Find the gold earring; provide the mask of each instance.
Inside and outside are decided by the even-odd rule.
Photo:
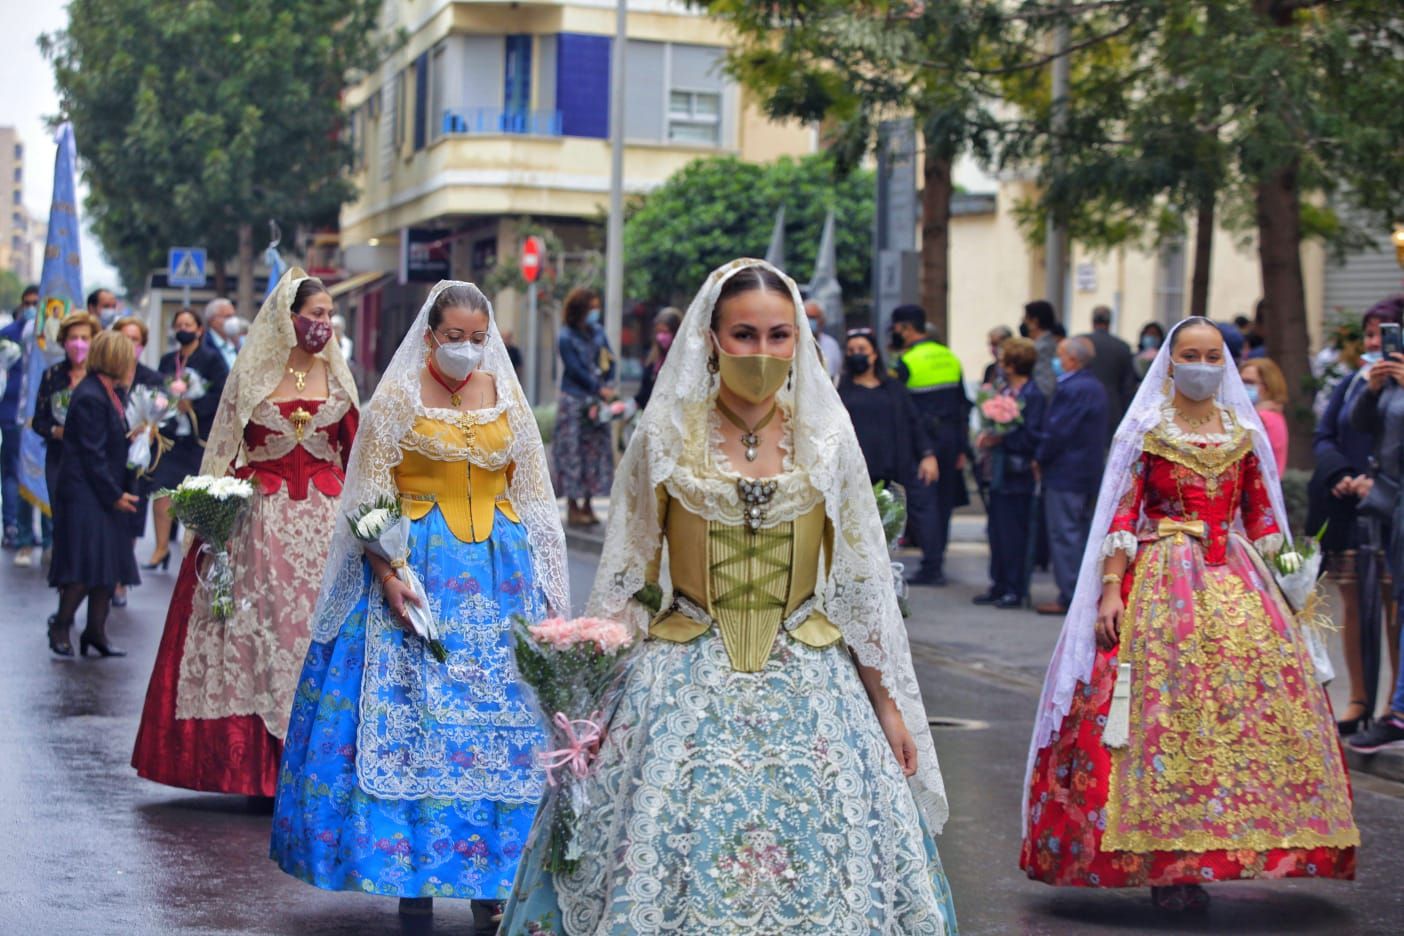
[[[710,374],[715,375],[719,373],[719,361],[717,355],[715,353],[708,358],[707,369]]]

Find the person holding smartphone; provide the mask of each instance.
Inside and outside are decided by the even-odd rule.
[[[1400,495],[1400,483],[1404,475],[1404,348],[1399,323],[1386,323],[1381,326],[1381,351],[1384,359],[1372,365],[1367,381],[1367,390],[1358,397],[1351,415],[1352,423],[1357,430],[1370,433],[1376,440],[1375,458],[1377,469],[1360,509],[1386,520],[1391,525],[1388,553],[1394,588],[1395,613],[1399,615],[1404,591],[1404,499]],[[1387,748],[1404,747],[1404,674],[1396,680],[1388,712],[1366,730],[1349,738],[1346,743],[1357,752],[1369,754]]]

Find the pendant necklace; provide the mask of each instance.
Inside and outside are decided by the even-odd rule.
[[[312,369],[311,367],[304,371],[299,371],[290,366],[286,369],[295,379],[295,384],[297,391],[302,392],[305,388],[305,382]]]
[[[443,388],[449,392],[451,405],[455,408],[461,407],[462,401],[461,390],[468,384],[472,377],[472,371],[461,381],[454,385],[438,371],[431,357],[427,361],[429,373]]]
[[[1189,427],[1196,430],[1208,424],[1214,418],[1214,413],[1212,410],[1206,415],[1202,417],[1192,417],[1177,408],[1176,413]]]
[[[740,440],[745,449],[745,457],[748,462],[754,462],[758,458],[759,432],[769,425],[775,416],[778,409],[778,404],[773,404],[769,412],[753,427],[749,427],[718,397],[716,404],[719,412],[733,425],[742,431]]]

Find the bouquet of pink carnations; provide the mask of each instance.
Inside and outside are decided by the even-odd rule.
[[[1022,407],[1017,398],[994,390],[987,386],[982,389],[977,397],[977,407],[979,411],[982,431],[997,434],[1005,434],[1023,422]]]
[[[518,618],[514,628],[515,664],[522,681],[533,690],[535,701],[555,748],[539,755],[550,788],[533,835],[546,834],[544,866],[554,873],[572,871],[581,855],[574,839],[574,824],[586,807],[583,783],[601,744],[607,715],[636,641],[628,627],[617,621],[592,618],[551,618],[534,625]]]
[[[588,413],[590,420],[600,425],[605,425],[617,421],[628,422],[638,411],[637,403],[631,399],[608,402],[601,402],[591,406]]]
[[[191,404],[207,395],[209,391],[209,382],[195,370],[185,367],[180,373],[169,377],[166,381],[166,387],[169,396],[180,402]],[[183,409],[179,408],[174,434],[181,437],[199,433],[198,420],[188,405]]]

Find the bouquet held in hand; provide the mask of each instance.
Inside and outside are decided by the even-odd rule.
[[[166,382],[166,388],[169,396],[180,402],[192,403],[208,395],[209,383],[196,371],[186,368],[179,373],[168,378]],[[187,436],[198,432],[198,422],[193,413],[183,412],[178,413],[175,431],[176,436]]]
[[[170,512],[203,540],[202,551],[209,551],[212,560],[200,576],[200,585],[216,618],[227,619],[235,610],[232,592],[233,574],[228,553],[229,542],[237,523],[251,502],[254,490],[250,482],[237,478],[200,475],[187,477],[177,488],[157,491],[155,497],[170,497]]]
[[[160,434],[160,428],[175,417],[175,409],[171,398],[160,390],[147,386],[138,386],[131,389],[126,407],[126,414],[129,426],[128,467],[136,470],[140,474],[149,474],[172,445],[171,441]]]
[[[1023,422],[1022,405],[1017,398],[994,390],[986,384],[977,397],[977,406],[980,416],[980,425],[981,431],[999,435],[1009,432]]]
[[[72,388],[64,388],[53,393],[50,398],[50,404],[55,424],[61,426],[65,426],[67,416],[71,401],[72,393]]]
[[[1326,529],[1325,525],[1317,534],[1302,541],[1296,547],[1281,551],[1271,559],[1270,566],[1282,594],[1294,612],[1304,640],[1316,670],[1319,682],[1325,683],[1334,677],[1334,668],[1326,648],[1326,639],[1323,631],[1336,629],[1330,617],[1325,597],[1318,585],[1323,558],[1320,543]]]
[[[0,339],[0,396],[4,395],[7,385],[7,380],[9,369],[23,357],[23,350],[19,344],[8,339]]]
[[[407,564],[411,522],[401,511],[398,501],[390,498],[382,498],[373,503],[364,505],[347,515],[353,534],[361,543],[365,551],[386,561],[400,581],[406,585],[419,603],[406,600],[405,610],[415,634],[424,641],[435,659],[442,663],[447,660],[447,652],[441,640],[441,633],[430,608],[425,588],[415,571]]]
[[[543,814],[536,827],[547,835],[545,867],[554,873],[569,872],[581,856],[573,836],[576,819],[586,808],[583,782],[603,739],[603,727],[635,639],[626,625],[610,620],[587,618],[572,619],[552,618],[533,625],[519,618],[514,625],[514,663],[523,682],[533,690],[535,702],[556,748],[540,755],[552,792],[543,803]]]
[[[889,552],[895,552],[906,527],[908,514],[905,490],[901,485],[888,485],[884,482],[877,482],[873,488]],[[911,612],[908,597],[908,588],[904,576],[904,564],[894,560],[891,565],[898,605],[903,617],[910,617]]]

